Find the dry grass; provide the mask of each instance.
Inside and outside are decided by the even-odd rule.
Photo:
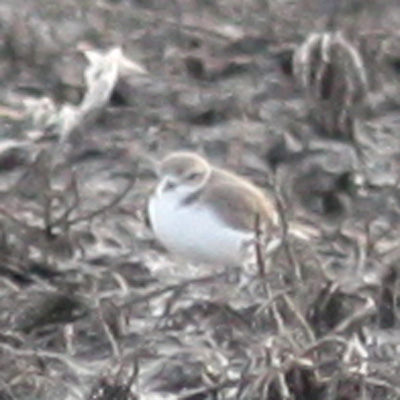
[[[399,155],[397,85],[398,59],[393,42],[397,29],[391,16],[399,12],[395,3],[381,7],[372,0],[362,8],[358,1],[344,3],[337,9],[318,7],[317,1],[139,1],[104,1],[82,2],[70,0],[50,8],[46,2],[24,1],[19,15],[4,1],[0,15],[2,92],[0,167],[0,400],[121,400],[188,399],[295,400],[400,399],[398,320]],[[143,220],[143,206],[154,179],[150,164],[166,153],[182,147],[204,153],[215,163],[230,167],[276,193],[286,226],[295,220],[312,226],[319,234],[307,241],[287,238],[274,254],[264,258],[261,240],[256,245],[256,266],[251,273],[242,267],[229,270],[185,264],[166,254],[154,240]],[[353,141],[330,134],[311,118],[309,98],[298,88],[292,73],[291,54],[312,32],[329,30],[329,23],[345,33],[365,63],[366,73],[372,83],[366,95],[370,113],[349,114],[356,119]],[[84,62],[76,48],[83,43],[106,49],[121,45],[128,58],[146,65],[148,76],[125,76],[117,82],[110,100],[101,113],[61,144],[53,134],[23,118],[23,103],[27,96],[49,96],[58,104],[79,104],[85,95]],[[307,71],[317,67],[309,56]],[[376,45],[377,37],[384,38],[385,46]]]

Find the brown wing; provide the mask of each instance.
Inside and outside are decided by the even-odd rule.
[[[236,229],[241,230],[254,230],[257,216],[261,218],[263,223],[268,225],[277,223],[278,219],[278,214],[274,202],[256,187],[236,177],[235,181],[231,184],[231,179],[217,179],[216,185],[212,187],[212,190],[203,192],[202,196],[213,208],[214,213],[220,218]]]

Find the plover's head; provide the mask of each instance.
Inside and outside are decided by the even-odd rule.
[[[194,153],[188,152],[176,152],[166,157],[161,163],[158,169],[159,183],[157,191],[158,194],[169,192],[174,192],[182,195],[192,193],[198,190],[206,184],[210,176],[212,168],[208,162],[200,156]]]

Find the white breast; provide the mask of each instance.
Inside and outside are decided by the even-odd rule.
[[[149,202],[149,215],[152,227],[156,236],[168,251],[179,254],[192,261],[215,264],[236,266],[241,264],[243,253],[243,244],[252,238],[253,234],[231,229],[222,223],[210,210],[195,203],[183,205],[174,193],[165,193],[160,196],[155,195]]]

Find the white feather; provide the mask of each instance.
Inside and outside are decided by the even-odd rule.
[[[253,233],[232,229],[222,221],[204,204],[193,203],[186,205],[182,204],[182,193],[173,192],[157,192],[149,201],[149,217],[155,234],[168,251],[181,255],[192,261],[235,266],[240,265],[243,260],[245,244],[254,237]]]

